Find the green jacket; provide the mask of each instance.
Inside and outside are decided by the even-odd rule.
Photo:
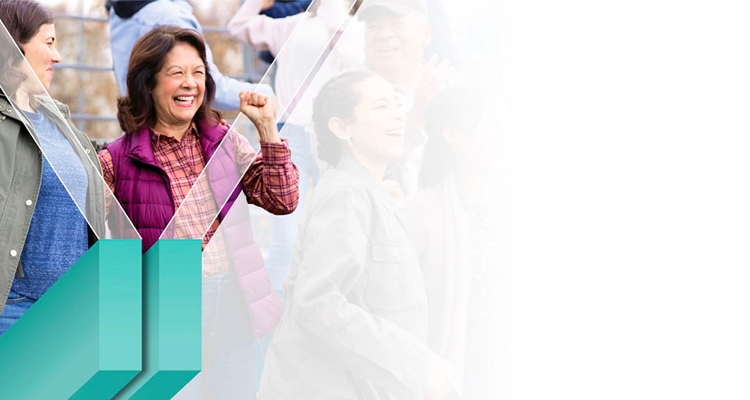
[[[0,312],[2,312],[14,278],[23,276],[23,269],[20,260],[26,237],[34,211],[42,179],[42,152],[37,144],[38,139],[33,128],[27,129],[31,124],[23,112],[12,106],[9,99],[0,92]],[[89,224],[89,244],[93,245],[97,238],[91,230],[92,226],[96,232],[104,232],[104,185],[95,148],[86,135],[76,129],[70,120],[70,113],[67,106],[55,100],[51,100],[45,96],[38,96],[39,110],[61,129],[60,130],[71,143],[79,142],[82,146],[73,146],[81,159],[88,174],[87,217]],[[84,162],[87,156],[93,163]],[[67,124],[71,129],[65,127],[64,120]]]

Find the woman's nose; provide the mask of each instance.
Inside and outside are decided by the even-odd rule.
[[[59,52],[56,47],[53,47],[52,57],[51,61],[53,62],[51,63],[59,63],[62,61],[61,56]]]
[[[395,106],[392,108],[392,112],[391,114],[392,118],[397,119],[404,119],[404,121],[407,117],[407,115],[404,110],[403,107]]]
[[[189,88],[193,88],[197,87],[197,83],[194,77],[193,77],[189,74],[187,74],[183,82],[183,87]]]

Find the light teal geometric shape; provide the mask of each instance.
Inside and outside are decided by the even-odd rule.
[[[74,265],[0,339],[0,399],[109,399],[141,371],[141,325],[142,317],[141,240],[100,240]]]
[[[201,368],[202,258],[202,247],[201,240],[159,240],[143,257],[143,371],[114,398],[119,399],[169,399],[177,393],[200,372]]]

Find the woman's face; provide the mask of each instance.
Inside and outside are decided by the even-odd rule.
[[[404,151],[404,137],[406,125],[406,115],[401,109],[398,97],[392,86],[382,78],[376,77],[371,77],[362,82],[359,86],[360,96],[360,102],[355,108],[353,123],[347,125],[347,129],[350,134],[352,147],[361,154],[375,161],[389,163],[401,156]]]
[[[56,40],[54,24],[43,24],[37,33],[29,42],[21,46],[30,65],[33,71],[43,85],[44,89],[48,91],[53,77],[53,64],[61,62],[61,58],[59,53],[56,48]],[[27,80],[29,86],[37,86],[34,80]]]
[[[181,126],[191,122],[202,104],[205,90],[206,68],[197,50],[188,44],[181,43],[176,45],[167,55],[162,69],[157,75],[155,87],[151,91],[155,106],[158,123],[170,126]]]

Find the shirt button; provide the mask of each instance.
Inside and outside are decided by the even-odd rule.
[[[15,250],[11,250],[10,252],[10,256],[12,257],[16,257],[17,255],[17,251]]]
[[[85,151],[88,155],[90,153],[90,149],[85,149]]]
[[[7,108],[6,111],[6,112],[10,112],[13,110],[11,108]]]
[[[31,206],[33,204],[32,200],[28,199],[30,200],[28,200],[25,202],[26,206]]]

